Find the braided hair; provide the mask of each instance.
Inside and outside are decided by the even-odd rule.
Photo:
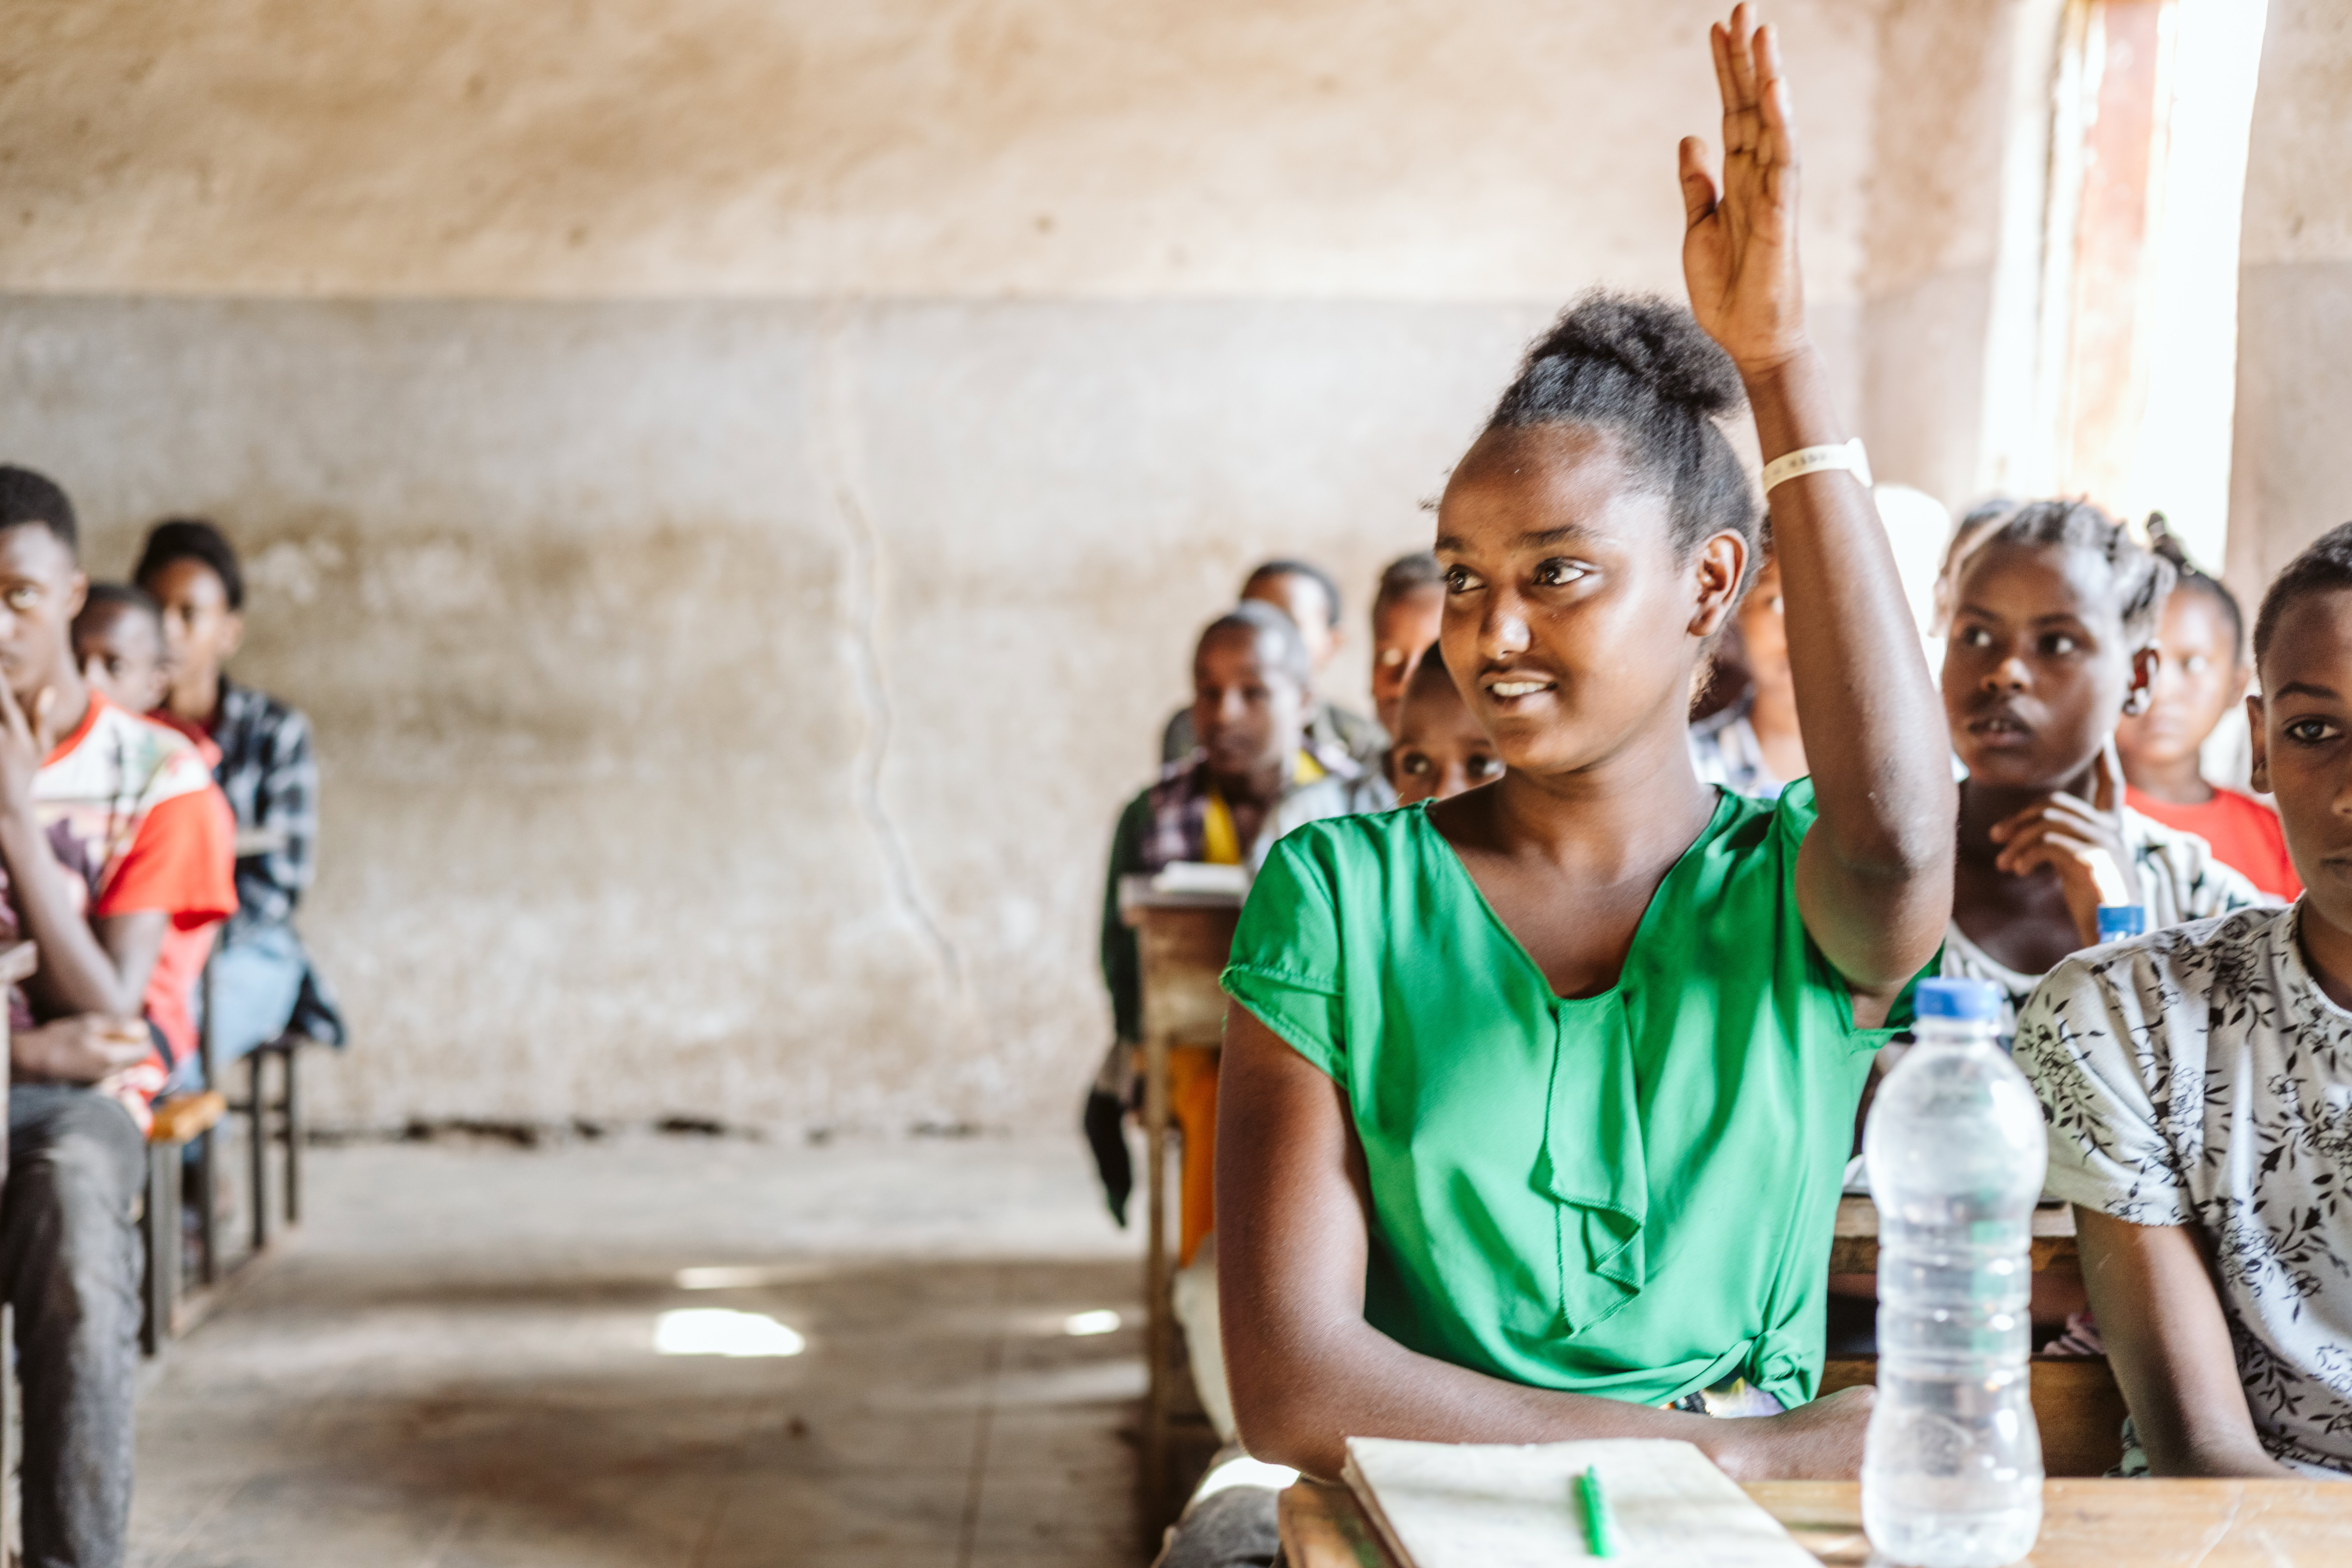
[[[2126,526],[2086,500],[2047,500],[2023,503],[1970,554],[1973,561],[1998,546],[2048,547],[2085,550],[2098,556],[2108,567],[2116,611],[2127,639],[2152,640],[2176,575],[2171,563],[2138,542]]]
[[[2176,574],[2175,591],[2193,591],[2204,594],[2223,614],[2231,628],[2231,658],[2233,664],[2243,662],[2246,629],[2242,609],[2233,594],[2221,581],[2191,563],[2181,538],[2171,530],[2164,512],[2152,510],[2147,520],[2147,531],[2152,550],[2174,567]]]

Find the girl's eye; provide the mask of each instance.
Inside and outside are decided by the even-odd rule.
[[[2336,725],[2327,721],[2316,718],[2309,718],[2294,721],[2285,726],[2283,732],[2289,738],[2303,745],[2318,745],[2336,738],[2340,733]]]
[[[1404,754],[1400,761],[1400,771],[1408,776],[1420,777],[1426,776],[1434,771],[1431,761],[1425,754],[1416,752],[1411,752]]]
[[[2210,667],[2210,660],[2203,655],[2191,655],[2182,660],[2182,667],[2185,672],[2190,674],[2200,674]]]
[[[1587,568],[1569,560],[1554,559],[1544,562],[1535,570],[1534,578],[1537,584],[1543,586],[1566,586],[1588,574]]]
[[[1446,569],[1444,579],[1448,592],[1457,594],[1469,592],[1482,584],[1476,575],[1462,566],[1456,565]]]
[[[1991,646],[1992,638],[1989,631],[1980,626],[1970,626],[1961,631],[1958,639],[1963,646],[1974,648],[1984,648]]]
[[[2053,656],[2066,656],[2077,650],[2077,640],[2066,634],[2053,632],[2041,639],[2041,649],[2044,654]]]
[[[1467,760],[1465,766],[1465,776],[1474,781],[1480,781],[1492,777],[1502,770],[1496,758],[1487,754],[1475,752]]]
[[[40,595],[38,589],[30,585],[17,585],[6,591],[5,601],[11,608],[18,610],[27,609],[37,603]]]

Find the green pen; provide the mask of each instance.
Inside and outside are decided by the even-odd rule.
[[[1580,1479],[1579,1489],[1582,1501],[1588,1545],[1591,1556],[1606,1558],[1615,1555],[1614,1528],[1595,1466],[1587,1469]]]

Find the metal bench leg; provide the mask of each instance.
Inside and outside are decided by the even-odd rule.
[[[284,1165],[284,1217],[289,1229],[299,1224],[300,1166],[303,1134],[297,1092],[297,1062],[300,1046],[292,1044],[283,1052],[283,1104],[285,1148]]]
[[[156,1355],[170,1334],[170,1325],[175,1301],[180,1239],[177,1199],[181,1177],[179,1145],[152,1142],[146,1149],[148,1180],[142,1225],[145,1265],[143,1286],[145,1310],[141,1334],[142,1351],[149,1356]]]
[[[216,1212],[216,1129],[209,1129],[198,1136],[195,1145],[194,1175],[195,1200],[199,1205],[197,1223],[199,1250],[198,1280],[205,1288],[216,1284],[219,1278]]]
[[[256,1050],[247,1056],[249,1080],[248,1110],[250,1139],[252,1253],[257,1257],[267,1246],[269,1227],[269,1211],[267,1177],[269,1134],[268,1107],[265,1089],[265,1051]]]

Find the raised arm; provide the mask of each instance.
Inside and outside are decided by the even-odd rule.
[[[1223,1352],[1240,1432],[1254,1456],[1328,1479],[1338,1477],[1347,1436],[1373,1436],[1448,1442],[1534,1442],[1582,1437],[1675,1437],[1695,1443],[1737,1478],[1851,1478],[1857,1470],[1870,1394],[1853,1389],[1777,1417],[1728,1421],[1505,1382],[1409,1351],[1364,1320],[1368,1236],[1366,1181],[1343,1090],[1238,1004],[1229,1007],[1219,1096],[1215,1199]]]
[[[2153,1473],[2160,1477],[2244,1477],[2291,1479],[2295,1473],[2272,1460],[2257,1439],[2222,1309],[2197,1236],[2189,1226],[2136,1225],[2078,1204],[2074,1208],[2086,1287],[2109,1357]]]
[[[1798,891],[1808,931],[1856,993],[1857,1022],[1871,1023],[1938,947],[1950,913],[1957,801],[1945,718],[1871,493],[1850,471],[1827,469],[1782,481],[1768,496],[1775,552],[1780,564],[1798,717],[1820,814],[1801,854]],[[1801,448],[1843,445],[1852,434],[1836,415],[1825,370],[1806,332],[1796,233],[1800,166],[1790,89],[1775,37],[1743,3],[1710,37],[1724,109],[1725,155],[1719,181],[1702,140],[1685,139],[1679,159],[1688,223],[1683,256],[1696,318],[1735,360],[1746,384],[1766,463]]]

